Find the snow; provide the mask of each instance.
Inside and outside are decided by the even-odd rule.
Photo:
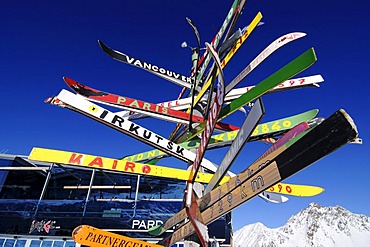
[[[234,247],[240,247],[256,246],[265,247],[295,247],[299,246],[322,247],[332,247],[330,246],[341,247],[370,246],[370,217],[359,214],[354,214],[340,206],[330,207],[323,207],[316,203],[311,203],[308,207],[290,218],[284,226],[273,229],[268,228],[259,222],[254,224],[248,225],[242,228],[234,233]]]

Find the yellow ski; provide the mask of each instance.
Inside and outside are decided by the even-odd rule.
[[[79,244],[92,247],[122,246],[153,247],[164,247],[161,245],[153,244],[147,242],[113,233],[106,231],[87,225],[80,225],[73,230],[72,235],[72,239]]]
[[[261,20],[262,19],[262,15],[259,11],[252,21],[243,35],[234,45],[232,49],[229,52],[224,59],[221,64],[222,68],[224,68],[244,42],[249,36],[250,35]],[[195,106],[200,100],[206,92],[210,85],[213,78],[209,78],[209,79],[203,86],[201,90],[198,95],[197,95],[193,104]],[[216,76],[217,76],[220,71],[218,69]]]
[[[171,178],[186,181],[189,177],[190,171],[181,169],[145,164],[116,159],[73,152],[69,152],[60,150],[40,148],[34,147],[31,152],[28,158],[31,160],[63,164],[75,166],[81,166],[85,167],[115,171],[126,173],[158,177]],[[197,182],[204,183],[208,183],[214,174],[198,173],[196,179]],[[229,180],[229,177],[225,177],[222,182],[223,183]]]
[[[315,186],[304,185],[288,184],[278,183],[267,190],[265,191],[276,193],[294,196],[302,197],[306,197],[315,196],[323,192],[324,190],[323,188]]]
[[[181,169],[146,164],[116,159],[73,152],[59,150],[34,147],[31,152],[28,158],[31,160],[54,163],[71,165],[72,166],[78,166],[115,171],[132,174],[169,178],[185,181],[189,178],[190,171]],[[271,192],[288,195],[295,196],[305,197],[318,195],[324,191],[324,189],[319,187],[313,186],[280,183],[266,190],[267,192]],[[213,175],[214,174],[198,173],[197,176],[196,181],[202,183],[209,183]],[[228,181],[231,177],[225,176],[219,184],[222,184]]]

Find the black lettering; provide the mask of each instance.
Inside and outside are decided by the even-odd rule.
[[[152,132],[148,131],[149,130],[144,130],[143,136],[145,137],[143,138],[150,139]]]
[[[85,240],[86,240],[94,234],[90,232],[89,232]]]
[[[96,234],[94,234],[93,237],[92,242],[95,242],[96,238]]]
[[[109,236],[109,245],[112,245],[112,237]]]
[[[134,123],[132,123],[129,129],[130,132],[135,132],[137,136],[138,135],[139,135],[138,131],[137,130],[138,128],[139,130],[140,126],[136,125],[136,127]]]
[[[161,139],[162,141],[163,139],[163,138],[157,135],[155,135],[157,138],[157,145]]]
[[[115,126],[117,121],[119,126],[120,127],[122,128],[122,124],[124,121],[124,119],[116,115],[115,114],[112,121],[112,125],[113,123]]]
[[[262,176],[260,175],[251,181],[251,185],[253,192],[257,189],[260,189],[261,186],[264,186],[264,181]]]
[[[219,213],[221,213],[223,212],[223,206],[222,208],[223,201],[221,200],[219,200],[218,204],[219,208],[218,212],[219,210]]]
[[[241,199],[243,199],[247,197],[247,195],[244,190],[245,189],[245,185],[241,185],[243,186],[240,186],[240,193]]]
[[[117,247],[123,247],[126,241],[122,239],[120,242],[119,246]]]
[[[107,109],[106,111],[105,109],[100,116],[101,119],[104,119],[108,113]]]
[[[113,243],[112,242],[112,247],[114,247],[116,242],[117,242],[118,239],[116,237]]]
[[[108,236],[104,236],[104,239],[102,243],[103,245]]]
[[[232,205],[232,200],[233,196],[232,193],[229,193],[227,197],[227,200],[229,204],[229,207],[233,206]]]
[[[177,153],[182,155],[183,156],[184,156],[183,152],[184,148],[179,146],[178,146],[176,151]]]
[[[168,142],[167,147],[170,151],[171,150],[173,149],[173,143],[172,142]]]
[[[100,234],[99,235],[96,241],[98,243],[100,243],[100,239],[104,236]]]

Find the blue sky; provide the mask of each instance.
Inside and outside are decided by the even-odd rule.
[[[2,96],[0,102],[2,113],[0,135],[0,152],[28,155],[33,146],[74,151],[112,157],[119,157],[152,149],[146,145],[76,113],[46,104],[44,100],[67,87],[61,77],[67,76],[97,89],[154,103],[175,99],[180,91],[180,87],[137,68],[120,63],[107,56],[97,44],[98,38],[114,49],[182,74],[187,75],[191,67],[190,50],[181,48],[180,44],[185,40],[190,45],[195,45],[195,38],[184,17],[190,17],[198,27],[202,43],[211,41],[225,18],[233,1],[112,1],[0,1],[0,55],[0,79]],[[269,204],[256,198],[234,210],[234,228],[238,229],[249,223],[261,222],[270,227],[282,226],[290,216],[297,213],[313,201],[326,206],[340,205],[356,213],[370,215],[370,202],[367,182],[370,173],[369,144],[369,112],[368,93],[370,88],[367,76],[369,51],[368,16],[368,6],[356,4],[346,1],[299,1],[263,1],[249,0],[237,25],[239,29],[249,24],[258,11],[262,11],[264,24],[255,30],[224,70],[226,81],[230,81],[261,51],[276,38],[291,32],[306,32],[307,36],[284,47],[274,54],[243,81],[240,86],[255,85],[311,47],[315,48],[318,59],[317,63],[296,77],[320,74],[325,78],[320,88],[307,88],[263,96],[266,112],[263,122],[296,114],[312,109],[320,109],[319,116],[326,117],[343,107],[354,119],[364,144],[346,146],[285,181],[291,183],[297,183],[321,186],[326,189],[324,193],[313,198],[291,198],[287,203],[278,205]],[[241,171],[269,147],[263,143],[248,143],[231,169],[236,173]],[[138,121],[140,125],[167,137],[175,124],[157,120],[148,119]],[[216,163],[220,162],[228,149],[207,152],[204,156]],[[158,164],[182,168],[186,166],[184,162],[171,158]],[[244,120],[243,114],[238,112],[226,121],[239,126]]]

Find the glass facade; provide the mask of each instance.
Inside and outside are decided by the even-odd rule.
[[[72,230],[79,225],[86,224],[127,236],[146,240],[154,238],[146,232],[150,227],[163,223],[170,217],[182,209],[182,198],[186,182],[178,180],[125,174],[114,172],[55,164],[30,162],[26,158],[8,155],[0,155],[0,236],[10,236],[0,240],[0,246],[71,247],[73,242],[60,239],[70,239]],[[221,240],[226,244],[230,243],[229,217],[224,217],[209,225],[209,231],[211,236]],[[41,236],[42,240],[36,239],[29,241],[32,236]],[[59,237],[60,240],[47,240],[51,237]],[[30,239],[20,239],[19,236],[29,236]]]

